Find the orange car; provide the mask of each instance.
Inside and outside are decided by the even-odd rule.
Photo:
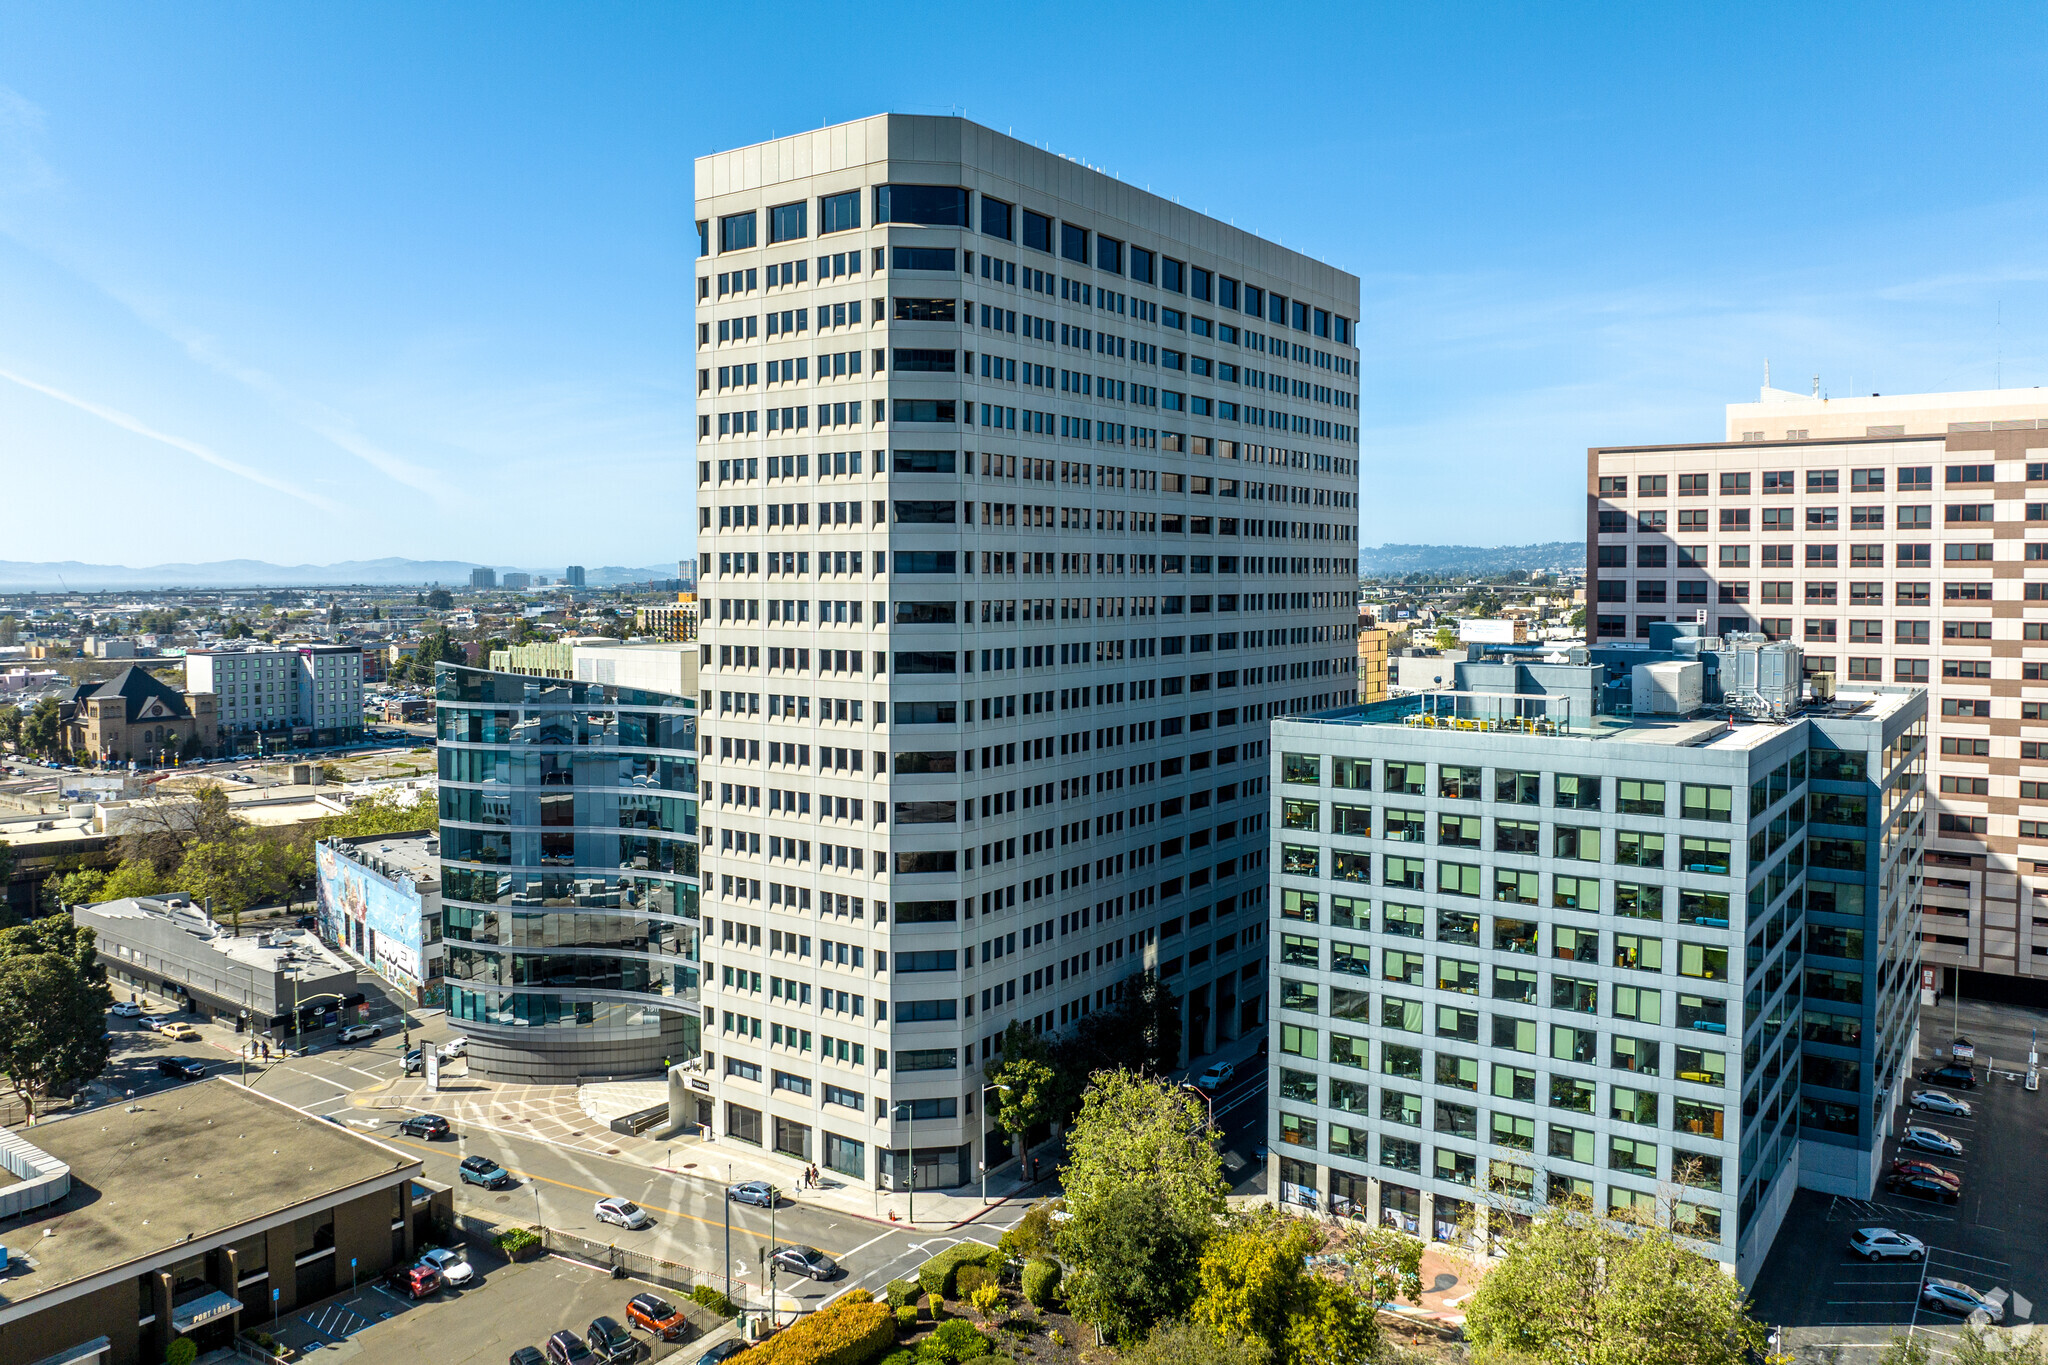
[[[652,1294],[642,1293],[632,1297],[627,1305],[626,1314],[630,1322],[655,1334],[665,1341],[682,1341],[687,1333],[688,1323],[683,1314],[666,1301]]]

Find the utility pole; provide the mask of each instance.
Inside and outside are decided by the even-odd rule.
[[[731,1207],[732,1199],[731,1188],[732,1166],[728,1163],[728,1181],[723,1191],[723,1197],[725,1217],[725,1262],[727,1286],[726,1295],[729,1304],[732,1299],[731,1217]]]

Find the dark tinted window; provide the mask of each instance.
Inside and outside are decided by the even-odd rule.
[[[1209,271],[1195,266],[1189,273],[1189,293],[1192,298],[1203,301],[1210,301],[1212,297],[1213,274]]]
[[[1063,258],[1084,265],[1088,263],[1088,234],[1086,230],[1070,224],[1061,223],[1061,254]]]
[[[1134,247],[1130,252],[1130,278],[1136,282],[1148,284],[1153,282],[1154,253]]]
[[[951,248],[934,248],[897,246],[892,248],[892,263],[893,269],[956,272],[956,251]]]
[[[940,226],[968,227],[968,191],[957,187],[913,185],[883,185],[875,187],[875,223],[893,222]]]
[[[1013,239],[1013,209],[1010,204],[984,195],[981,200],[981,233],[1007,241]]]
[[[1028,210],[1023,210],[1022,233],[1022,245],[1045,252],[1051,253],[1051,231],[1052,221],[1050,217]]]
[[[777,243],[801,239],[807,236],[807,202],[798,202],[774,207],[769,210],[771,221],[771,242]]]
[[[1180,294],[1185,292],[1185,265],[1177,260],[1161,257],[1160,287]]]
[[[1112,273],[1121,274],[1123,245],[1120,241],[1097,234],[1096,263],[1098,268]]]
[[[825,234],[861,227],[858,191],[849,191],[840,194],[822,197],[820,201],[820,234]]]
[[[750,248],[756,245],[756,214],[751,212],[726,216],[720,219],[720,250],[727,251]]]

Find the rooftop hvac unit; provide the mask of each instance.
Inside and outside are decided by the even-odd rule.
[[[1767,636],[1751,633],[1729,633],[1719,653],[1720,681],[1726,704],[1733,709],[1759,717],[1782,719],[1796,710],[1800,701],[1803,653],[1798,645],[1788,642],[1770,642]]]
[[[1703,704],[1705,665],[1695,660],[1636,665],[1631,671],[1633,713],[1637,716],[1654,715],[1689,715]]]

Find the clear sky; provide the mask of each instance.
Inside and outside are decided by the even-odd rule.
[[[526,565],[662,563],[691,553],[691,159],[698,154],[880,111],[963,113],[1341,265],[1362,277],[1363,540],[1497,544],[1579,536],[1586,445],[1718,438],[1723,402],[1753,398],[1767,358],[1779,387],[1868,393],[2048,384],[2048,146],[2041,107],[2048,9],[2036,5],[1110,5],[102,4],[0,0],[0,559],[131,563],[249,557],[292,563],[399,555]]]

